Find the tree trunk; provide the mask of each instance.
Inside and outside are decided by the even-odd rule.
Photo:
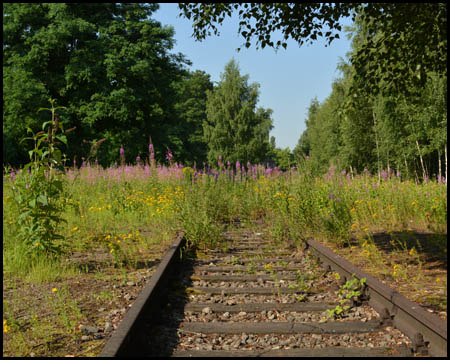
[[[423,160],[420,149],[419,144],[417,139],[416,138],[416,143],[419,155],[421,165],[423,174],[423,180],[425,180],[426,174],[425,168],[424,165]]]
[[[381,177],[380,160],[379,147],[378,136],[376,126],[376,118],[374,110],[372,113],[373,113],[374,128],[376,139],[377,158],[378,168],[378,177],[380,183],[381,181]]]
[[[440,153],[440,151],[441,150],[437,149],[438,153],[438,182],[440,182],[441,181],[442,173]]]
[[[447,184],[447,145],[446,143],[445,150],[445,178]]]
[[[407,162],[406,156],[403,152],[405,164],[406,170],[406,177],[409,178],[409,172]]]

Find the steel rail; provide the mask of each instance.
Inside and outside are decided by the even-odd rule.
[[[433,356],[447,357],[447,323],[437,316],[426,311],[417,304],[407,299],[406,297],[395,291],[372,276],[359,269],[343,258],[324,246],[312,239],[306,239],[304,245],[304,250],[309,250],[320,259],[325,270],[333,270],[339,273],[341,277],[341,284],[353,277],[358,279],[366,278],[366,284],[365,295],[369,305],[373,307],[380,315],[386,324],[392,323],[397,328],[410,338],[413,343],[414,350],[422,354],[428,353]]]
[[[304,241],[304,249],[309,251],[319,258],[324,269],[338,272],[341,276],[341,285],[352,278],[366,278],[364,293],[362,298],[379,313],[385,325],[390,323],[408,336],[413,341],[413,349],[417,352],[424,355],[428,353],[433,356],[447,356],[447,324],[438,317],[425,311],[417,304],[407,299],[372,276],[359,269],[343,258],[311,238]],[[131,356],[139,354],[139,332],[143,323],[154,320],[159,313],[162,305],[166,300],[169,278],[180,259],[180,250],[185,244],[184,233],[179,233],[150,280],[125,315],[123,319],[106,344],[99,356],[104,357]],[[132,347],[137,353],[132,353]]]
[[[129,343],[133,339],[138,336],[139,328],[143,320],[148,320],[155,316],[160,310],[163,301],[165,301],[167,294],[167,284],[171,273],[180,259],[180,251],[185,243],[184,233],[179,232],[173,244],[166,253],[151,278],[149,282],[143,289],[127,312],[117,328],[105,345],[99,357],[106,357],[129,356],[136,355],[130,353]]]

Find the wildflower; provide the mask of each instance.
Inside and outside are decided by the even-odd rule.
[[[7,323],[7,320],[4,320],[3,323],[4,333],[7,333],[10,329],[10,328]]]
[[[58,291],[57,288],[53,288],[52,291],[54,293],[56,293]]]
[[[125,159],[124,150],[123,146],[121,146],[120,151],[121,165],[124,165],[125,163]]]
[[[409,255],[412,256],[418,255],[417,254],[417,253],[414,247],[410,249],[412,250],[409,251]]]
[[[74,232],[78,230],[78,226],[76,226],[70,230],[72,231],[73,232]]]
[[[167,159],[169,163],[171,163],[173,158],[173,155],[169,148],[167,148],[167,150],[166,159]]]
[[[114,248],[111,248],[110,252],[111,254],[115,251]]]
[[[136,161],[137,165],[141,165],[140,164],[141,159],[139,155],[136,157]]]

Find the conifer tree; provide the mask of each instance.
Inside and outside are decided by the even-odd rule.
[[[203,125],[205,140],[208,145],[208,160],[210,164],[217,163],[220,155],[224,161],[229,160],[232,164],[239,160],[243,164],[248,162],[255,163],[261,163],[265,161],[270,150],[269,131],[273,128],[271,116],[272,109],[256,108],[259,94],[257,83],[248,84],[248,75],[241,76],[238,65],[233,59],[225,66],[225,70],[217,87],[208,93],[206,109],[207,119]]]

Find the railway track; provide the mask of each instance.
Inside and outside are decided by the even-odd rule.
[[[193,356],[197,357],[216,356],[423,356],[446,356],[446,324],[439,318],[427,312],[375,279],[364,273],[313,240],[306,240],[303,252],[297,252],[295,248],[281,247],[262,239],[261,234],[238,228],[227,233],[227,250],[186,251],[180,260],[180,249],[184,246],[183,233],[179,235],[152,277],[104,348],[100,356]]]

